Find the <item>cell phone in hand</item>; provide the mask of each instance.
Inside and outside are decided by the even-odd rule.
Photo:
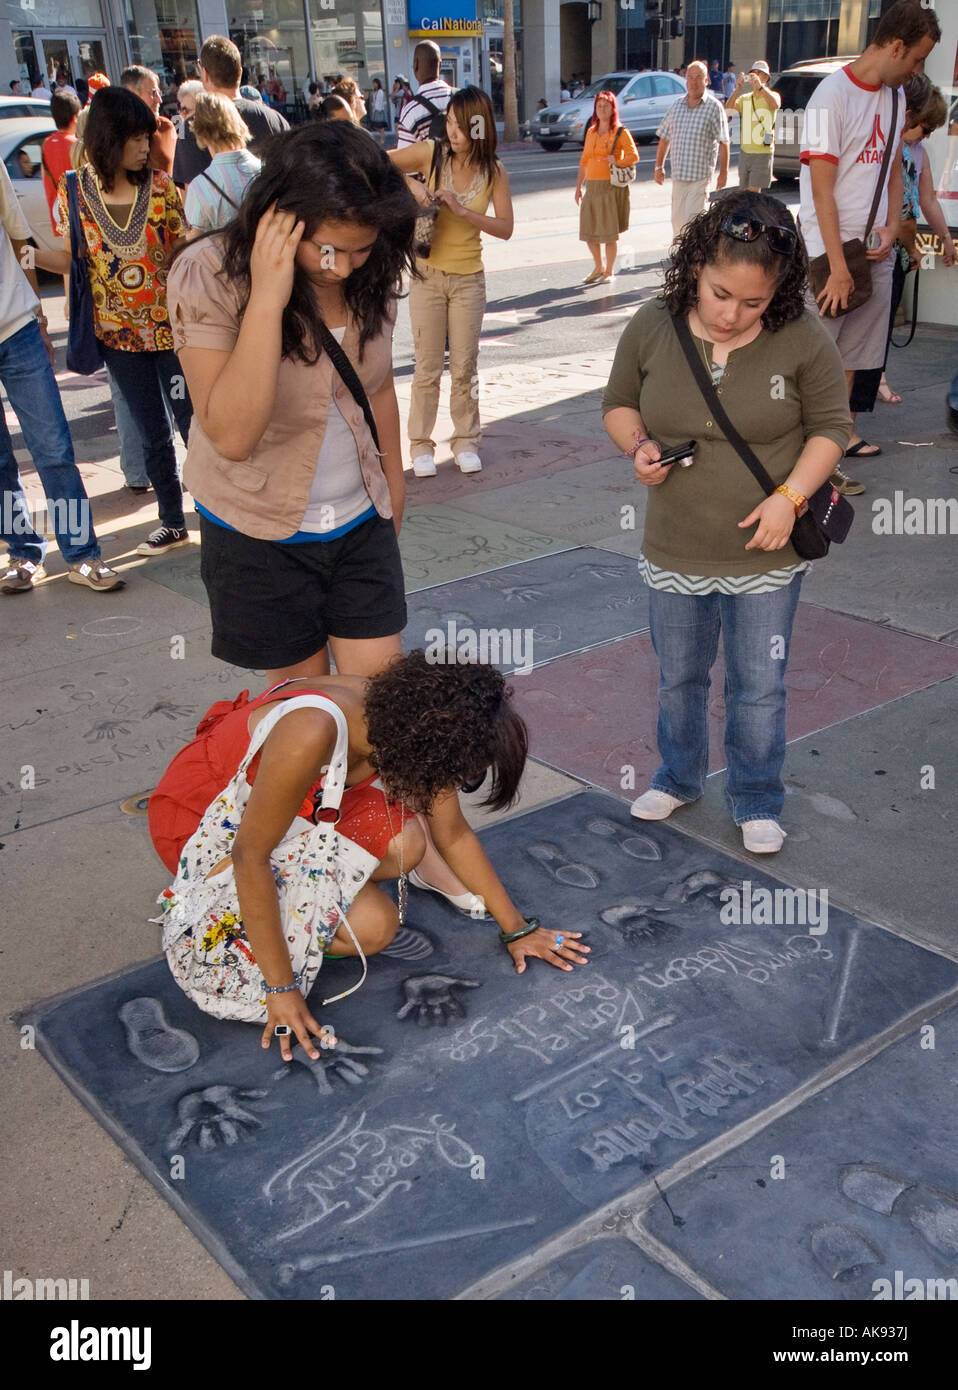
[[[683,467],[690,467],[694,461],[694,452],[696,445],[696,441],[688,441],[663,451],[657,462],[663,466],[670,466],[677,462]]]

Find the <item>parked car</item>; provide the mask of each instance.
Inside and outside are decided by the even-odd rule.
[[[622,123],[639,143],[654,139],[656,130],[673,102],[685,93],[685,81],[674,74],[662,71],[640,73],[620,72],[607,74],[591,84],[574,100],[545,108],[531,124],[542,147],[550,151],[558,150],[566,143],[581,147],[584,143],[586,129],[593,113],[595,96],[602,91],[611,91],[616,97]]]
[[[50,106],[49,102],[28,97],[14,96],[12,97],[0,97],[0,121],[12,119],[46,116],[50,116]]]
[[[0,156],[10,178],[24,217],[38,246],[48,250],[62,249],[62,243],[54,235],[43,185],[41,155],[43,140],[57,128],[50,118],[31,117],[0,122]]]
[[[781,96],[782,102],[775,129],[775,142],[773,162],[773,177],[784,181],[795,181],[800,173],[800,153],[804,123],[804,110],[820,82],[834,71],[855,60],[856,54],[851,56],[812,60],[794,65],[780,73],[769,84]]]

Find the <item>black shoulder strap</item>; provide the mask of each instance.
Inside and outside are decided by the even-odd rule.
[[[239,206],[220,185],[215,182],[207,170],[203,170],[199,177],[206,178],[212,186],[234,209],[239,210]]]
[[[359,378],[348,357],[334,336],[324,323],[320,322],[319,331],[322,345],[341,378],[362,410],[377,450],[380,450],[378,434],[372,410],[366,393]]]
[[[413,100],[417,102],[424,107],[434,116],[444,114],[431,100],[420,93]]]
[[[776,485],[751,448],[734,427],[723,407],[704,363],[695,349],[687,319],[682,315],[672,317],[672,322],[690,368],[703,397],[716,421],[743,461],[767,494],[771,495],[776,489]]]
[[[898,88],[892,88],[892,118],[890,131],[886,140],[884,153],[870,213],[862,240],[866,242],[874,223],[888,171],[893,145],[897,144],[896,135],[898,104]]]

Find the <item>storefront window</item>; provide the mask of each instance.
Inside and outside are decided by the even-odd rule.
[[[382,18],[379,6],[370,6],[369,0],[336,0],[335,9],[324,10],[319,0],[310,0],[313,56],[317,78],[329,84],[339,75],[352,77],[363,91],[369,91],[374,77],[386,88]]]
[[[28,0],[28,4],[20,0],[3,0],[0,4],[0,14],[4,14],[13,29],[22,29],[25,25],[34,28],[90,28],[99,29],[103,27],[103,17],[99,0]]]
[[[125,0],[127,26],[133,62],[147,67],[156,72],[163,88],[196,77],[196,61],[199,49],[197,14],[195,0]]]
[[[503,0],[477,0],[475,16],[483,22],[485,34],[483,41],[487,49],[490,92],[496,116],[501,119],[504,115],[503,48]],[[523,112],[522,9],[520,0],[513,0],[516,58],[516,74],[518,110]]]
[[[244,67],[244,80],[258,87],[272,104],[291,111],[294,104],[302,100],[310,79],[304,0],[262,0],[254,9],[252,4],[242,10],[238,5],[229,22],[229,36],[239,49]],[[320,13],[320,0],[312,0],[313,6]]]

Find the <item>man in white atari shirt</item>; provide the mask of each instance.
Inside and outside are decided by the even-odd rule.
[[[942,35],[935,12],[916,0],[897,0],[881,19],[872,42],[859,58],[822,80],[805,109],[800,181],[801,201],[800,224],[810,260],[827,253],[830,274],[817,302],[822,321],[839,347],[850,390],[855,372],[882,366],[891,300],[892,248],[899,230],[902,201],[902,164],[900,148],[906,101],[900,85],[920,67]],[[873,290],[869,300],[847,315],[834,317],[835,307],[845,307],[854,284],[842,251],[842,243],[864,234],[888,141],[893,144],[885,185],[872,228],[879,241],[867,253],[871,262]],[[881,452],[856,434],[854,428],[845,458],[868,458]],[[831,482],[843,493],[863,493],[864,487],[837,468]],[[892,92],[898,88],[897,120],[892,128]]]

